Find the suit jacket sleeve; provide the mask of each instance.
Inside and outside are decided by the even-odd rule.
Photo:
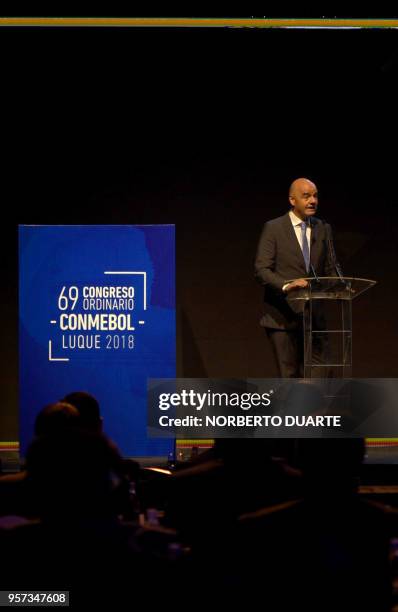
[[[333,239],[332,234],[332,230],[330,224],[325,223],[325,228],[327,239],[327,256],[325,266],[325,272],[326,276],[338,276],[343,274],[341,267],[337,259],[334,247]]]
[[[272,224],[266,223],[264,226],[257,250],[257,254],[255,262],[255,275],[257,279],[261,284],[272,287],[275,291],[282,292],[282,287],[287,283],[285,279],[275,272],[275,268],[277,252],[276,238]]]

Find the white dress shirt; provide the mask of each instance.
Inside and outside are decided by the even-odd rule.
[[[302,246],[302,233],[301,226],[302,220],[295,215],[292,211],[289,211],[289,216],[293,226],[297,238],[302,251],[303,244]],[[308,243],[309,252],[310,254],[311,242],[311,228],[308,222],[306,229],[306,235]]]

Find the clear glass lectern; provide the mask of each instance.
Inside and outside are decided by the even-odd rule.
[[[342,277],[310,277],[305,279],[308,283],[307,287],[294,290],[289,294],[288,301],[304,301],[303,316],[304,350],[304,378],[319,377],[327,378],[331,376],[330,371],[339,374],[333,377],[352,378],[352,300],[375,285],[376,281],[367,279],[341,276]],[[319,325],[319,315],[317,325],[314,325],[314,314],[317,310],[322,315],[322,309],[320,301],[335,301],[339,310],[339,315],[335,320],[332,328],[328,328],[328,324]],[[314,346],[321,343],[324,347],[322,360],[315,358]],[[336,349],[331,361],[331,354],[327,347],[331,338]]]

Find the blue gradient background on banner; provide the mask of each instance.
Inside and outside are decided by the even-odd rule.
[[[75,390],[85,390],[96,396],[99,401],[104,422],[104,430],[117,444],[124,456],[164,456],[173,450],[174,441],[149,439],[146,435],[147,378],[170,378],[175,376],[176,366],[175,341],[175,229],[173,225],[151,226],[19,226],[20,287],[19,306],[20,378],[20,442],[23,455],[32,436],[35,416],[44,405],[54,402]],[[135,295],[132,316],[134,332],[92,331],[61,332],[59,325],[58,299],[63,286],[79,288],[79,300],[73,312],[70,308],[64,312],[101,314],[97,311],[83,311],[81,292],[82,286],[127,286],[134,285]],[[68,334],[101,335],[101,349],[68,349],[62,346],[62,335]],[[134,334],[134,348],[107,349],[105,336]],[[104,271],[145,271],[147,279],[147,309],[144,311],[144,290],[143,275],[105,275]],[[69,357],[69,361],[49,361],[49,340],[52,340],[52,356],[59,358]],[[146,322],[142,325],[138,324],[139,319]],[[108,313],[119,311],[103,310]]]

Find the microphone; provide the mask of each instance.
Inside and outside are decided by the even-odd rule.
[[[311,230],[311,246],[313,245],[315,241],[315,237],[314,232],[312,226],[311,217],[308,217],[308,223],[309,227]],[[311,272],[317,283],[320,283],[319,279],[315,271],[315,269],[312,263],[310,261],[310,268]]]
[[[327,237],[328,247],[330,259],[337,274],[339,278],[343,285],[347,287],[347,284],[342,275],[339,264],[338,264],[337,260],[332,241],[331,233],[331,229],[329,224],[325,222],[325,226]]]

